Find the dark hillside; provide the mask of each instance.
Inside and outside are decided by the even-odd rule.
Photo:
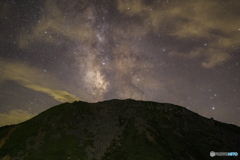
[[[221,152],[236,152],[240,153],[240,128],[236,126],[219,122],[212,119],[208,119],[188,110],[184,107],[168,104],[145,101],[137,101],[130,99],[125,100],[112,100],[95,103],[89,103],[80,101],[72,103],[65,103],[51,108],[31,119],[18,125],[6,126],[0,128],[0,159],[9,160],[7,159],[46,160],[58,160],[62,159],[83,160],[103,160],[107,159],[114,160],[145,160],[150,159],[173,160],[177,159],[188,160],[200,160],[213,159],[210,156],[210,151]],[[237,158],[239,157],[214,157],[222,159]]]

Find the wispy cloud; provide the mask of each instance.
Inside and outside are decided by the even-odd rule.
[[[93,17],[95,16],[94,9],[90,6],[86,9],[84,13],[78,13],[78,10],[85,7],[88,3],[87,1],[79,3],[78,1],[74,0],[66,4],[61,4],[66,7],[61,8],[57,1],[47,0],[45,3],[45,11],[41,17],[38,22],[33,28],[31,32],[33,34],[24,33],[26,32],[21,32],[19,38],[20,36],[18,43],[20,48],[26,49],[30,49],[32,44],[36,42],[43,42],[49,44],[63,44],[65,39],[59,38],[63,36],[67,39],[73,40],[77,40],[83,42],[87,42],[92,41],[95,36],[94,31],[92,28],[94,21]],[[79,23],[80,18],[85,21],[84,25]],[[70,12],[67,16],[65,12]],[[61,3],[66,3],[64,2],[58,2]],[[71,10],[68,9],[71,8]]]
[[[58,101],[63,102],[72,102],[76,100],[79,100],[79,98],[65,91],[60,90],[49,87],[47,86],[56,83],[61,83],[55,78],[47,73],[43,73],[40,69],[32,67],[30,67],[26,65],[21,65],[20,63],[16,62],[8,62],[3,59],[0,58],[0,82],[2,83],[5,81],[14,81],[18,83],[18,84],[36,91],[42,92],[47,94],[52,97]]]
[[[203,43],[192,48],[185,52],[179,52],[172,44],[170,55],[181,56],[187,57],[190,60],[194,58],[200,58],[203,60],[202,67],[207,68],[212,68],[223,63],[231,57],[230,52],[234,51],[235,47],[240,45],[239,29],[240,21],[236,21],[234,17],[239,14],[238,9],[239,3],[236,1],[229,1],[224,4],[214,1],[210,2],[206,0],[198,1],[169,1],[168,3],[156,2],[150,2],[146,5],[145,1],[138,0],[134,1],[124,1],[118,0],[118,10],[125,15],[137,17],[142,21],[142,32],[146,34],[149,32],[162,33],[166,36],[180,40],[178,42],[196,40]],[[197,57],[192,55],[197,52]],[[134,32],[131,35],[135,37]]]
[[[38,114],[33,114],[26,111],[20,110],[11,110],[7,113],[0,113],[0,127],[2,126],[16,124],[23,122],[30,119],[31,118],[37,115]]]

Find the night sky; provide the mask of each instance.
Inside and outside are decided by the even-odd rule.
[[[0,0],[0,7],[0,122],[0,126],[19,122],[27,119],[55,105],[65,102],[71,102],[78,100],[89,102],[95,102],[112,99],[125,99],[130,98],[138,100],[146,100],[179,105],[208,118],[212,117],[217,120],[227,123],[231,123],[240,126],[240,14],[240,1],[236,0],[159,0],[51,0]]]

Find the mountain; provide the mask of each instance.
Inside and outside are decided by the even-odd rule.
[[[203,117],[182,107],[171,104],[151,102],[149,101],[137,101],[130,99],[125,100],[111,100],[97,103],[77,102],[60,104],[45,111],[25,122],[15,125],[0,127],[0,159],[5,160],[15,159],[34,160],[133,160],[173,160],[177,159],[182,160],[202,160],[213,159],[210,155],[210,151],[221,152],[236,152],[240,153],[240,128],[234,125],[227,124]],[[213,157],[215,158],[226,159],[239,157]]]

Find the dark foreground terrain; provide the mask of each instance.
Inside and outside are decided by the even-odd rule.
[[[9,160],[17,159],[36,160],[119,160],[173,160],[177,159],[188,160],[229,159],[238,159],[239,157],[210,157],[210,151],[221,152],[236,152],[240,153],[240,128],[236,126],[219,122],[212,119],[208,119],[201,116],[182,107],[176,105],[134,100],[129,99],[127,100],[113,100],[95,103],[78,102],[70,103],[65,103],[51,108],[31,119],[18,125],[6,126],[0,128],[0,159]]]

